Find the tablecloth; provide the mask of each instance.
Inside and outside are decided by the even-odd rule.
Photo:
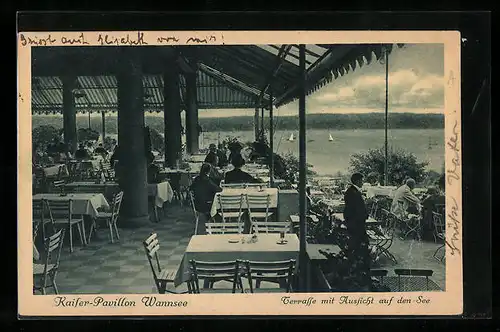
[[[63,168],[62,173],[63,171],[63,175],[68,176],[69,174],[68,170],[65,164],[59,164],[53,166],[44,168],[43,170],[46,177],[50,177],[57,176],[59,172],[59,168],[61,167]]]
[[[58,201],[67,201],[71,199],[73,202],[73,213],[76,215],[87,215],[92,217],[96,217],[97,213],[97,209],[102,207],[105,209],[109,209],[109,205],[103,194],[95,193],[72,193],[62,196],[60,194],[46,193],[41,193],[39,194],[33,195],[33,200],[42,199]]]
[[[270,201],[269,208],[277,208],[278,204],[278,188],[265,188],[261,191],[257,188],[223,188],[222,192],[215,195],[211,210],[211,216],[215,216],[220,208],[220,205],[217,198],[220,194],[229,195],[252,194],[261,195],[265,195],[270,194]],[[245,209],[248,207],[245,200],[243,202],[242,208]]]
[[[366,193],[366,197],[368,198],[372,198],[376,196],[382,196],[393,197],[394,193],[394,192],[397,188],[396,187],[388,186],[372,186],[370,187],[364,187],[363,189]]]
[[[286,234],[285,237],[288,243],[282,244],[278,244],[279,238],[279,234],[259,234],[257,242],[253,243],[230,243],[229,240],[234,239],[242,240],[242,238],[249,239],[251,235],[222,234],[218,235],[196,235],[192,237],[185,252],[177,272],[174,282],[177,286],[189,280],[189,260],[208,261],[231,261],[239,259],[243,260],[264,261],[278,261],[294,259],[298,261],[299,249],[299,240],[296,234]]]
[[[157,184],[148,184],[148,196],[155,196],[155,205],[158,207],[162,207],[164,203],[168,201],[169,203],[173,199],[174,193],[170,183],[165,181]]]

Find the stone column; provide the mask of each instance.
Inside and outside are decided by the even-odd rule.
[[[197,99],[196,78],[196,74],[185,74],[186,84],[186,101],[185,99],[186,107],[186,144],[188,153],[194,153],[198,152],[199,148],[198,114]]]
[[[164,81],[164,127],[165,151],[165,165],[174,168],[176,165],[176,161],[180,156],[182,143],[181,138],[181,109],[179,83],[179,70],[174,60],[171,68],[164,73],[163,77]]]
[[[125,47],[122,51],[117,77],[118,87],[118,140],[119,144],[118,169],[118,175],[121,189],[124,193],[121,209],[120,224],[127,227],[137,227],[149,223],[148,206],[147,171],[146,154],[144,140],[144,105],[141,63],[134,49]]]
[[[76,76],[69,75],[61,78],[63,83],[63,122],[64,142],[66,145],[71,144],[71,153],[75,152],[77,148],[77,139],[76,116],[76,108],[75,103],[74,90],[76,86],[77,81]]]

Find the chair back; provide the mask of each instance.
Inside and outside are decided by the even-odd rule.
[[[242,183],[230,183],[232,184],[221,183],[221,188],[245,188],[246,186],[246,184]]]
[[[35,238],[41,227],[43,237],[45,240],[45,225],[51,222],[50,212],[45,199],[34,199],[32,204],[34,229],[33,238]]]
[[[46,253],[44,265],[43,278],[42,280],[44,285],[46,281],[49,269],[49,265],[53,265],[51,272],[54,273],[58,270],[65,232],[65,229],[63,228],[59,230],[59,231],[45,239],[45,253]]]
[[[224,223],[226,219],[225,213],[231,212],[238,212],[238,222],[242,221],[241,220],[241,216],[242,208],[244,200],[244,194],[239,194],[233,195],[220,193],[217,197],[219,204],[223,221]]]
[[[296,261],[292,259],[292,260],[266,262],[264,261],[245,261],[246,273],[249,283],[251,292],[253,293],[253,279],[258,280],[276,283],[284,281],[286,282],[286,292],[290,292],[292,287],[292,279],[295,269]]]
[[[62,180],[64,176],[65,178],[67,175],[67,169],[65,164],[61,164],[58,168],[57,180]]]
[[[267,187],[269,186],[265,183],[246,183],[245,186],[245,188],[258,188],[258,189]]]
[[[214,282],[224,280],[229,280],[233,282],[233,287],[232,292],[235,293],[236,287],[240,279],[240,270],[241,262],[237,260],[235,261],[212,262],[191,260],[189,263],[189,267],[191,275],[190,281],[191,287],[193,293],[200,293],[199,282],[201,280],[207,280]]]
[[[52,183],[52,188],[51,192],[57,193],[62,192],[64,191],[65,187],[65,181],[63,180],[54,180]]]
[[[246,194],[245,199],[246,199],[247,207],[250,217],[250,218],[252,222],[254,221],[252,217],[252,211],[259,210],[265,210],[265,218],[264,222],[267,222],[268,216],[269,214],[270,196],[269,194]]]
[[[155,283],[159,292],[161,291],[161,287],[159,278],[162,270],[161,267],[158,253],[160,246],[156,233],[151,233],[150,235],[143,243],[148,261],[150,265]]]
[[[253,228],[256,233],[264,233],[268,234],[273,233],[279,233],[283,232],[286,234],[290,233],[291,229],[292,229],[291,222],[289,221],[283,221],[285,222],[277,221],[263,221],[255,220],[253,221],[252,222]]]
[[[211,235],[216,234],[241,234],[243,231],[243,226],[241,222],[214,222],[210,221],[212,222],[207,222],[205,223],[206,227],[206,232]]]
[[[433,211],[432,214],[434,227],[434,231],[436,236],[445,233],[445,224],[443,220],[443,216],[439,213]]]
[[[46,203],[52,223],[54,223],[54,219],[67,219],[69,224],[71,223],[73,212],[73,201],[70,199],[62,201],[56,200],[47,200]]]
[[[119,215],[120,210],[124,192],[122,190],[115,195],[113,199],[112,212],[112,221],[115,222]]]

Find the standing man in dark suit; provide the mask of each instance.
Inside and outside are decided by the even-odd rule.
[[[368,214],[361,190],[363,183],[363,175],[359,173],[354,173],[351,177],[351,184],[345,192],[344,197],[345,206],[344,211],[344,217],[347,228],[347,233],[349,238],[348,243],[348,257],[351,267],[351,277],[354,277],[361,290],[370,290],[371,283],[370,270],[370,258],[368,246],[369,242],[366,232],[366,221]]]

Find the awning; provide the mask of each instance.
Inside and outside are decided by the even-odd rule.
[[[222,46],[185,46],[176,48],[177,53],[185,68],[197,70],[197,92],[199,109],[245,109],[269,106],[270,91],[273,95],[273,104],[278,107],[293,101],[298,97],[298,88],[297,81],[300,73],[298,63],[298,45],[226,45]],[[32,112],[39,114],[62,113],[62,82],[58,76],[67,72],[69,65],[76,74],[78,79],[75,101],[77,112],[117,112],[117,79],[112,74],[112,67],[116,65],[117,47],[70,47],[42,47],[33,49]],[[348,73],[365,64],[381,58],[385,49],[392,51],[392,45],[372,44],[352,44],[348,45],[306,45],[307,94],[309,95],[333,80]],[[166,66],[165,61],[166,56],[172,56],[171,48],[156,47],[140,53],[143,64],[144,110],[150,112],[163,112],[163,79],[162,72]],[[180,95],[183,102],[186,92],[184,76],[180,74]]]

